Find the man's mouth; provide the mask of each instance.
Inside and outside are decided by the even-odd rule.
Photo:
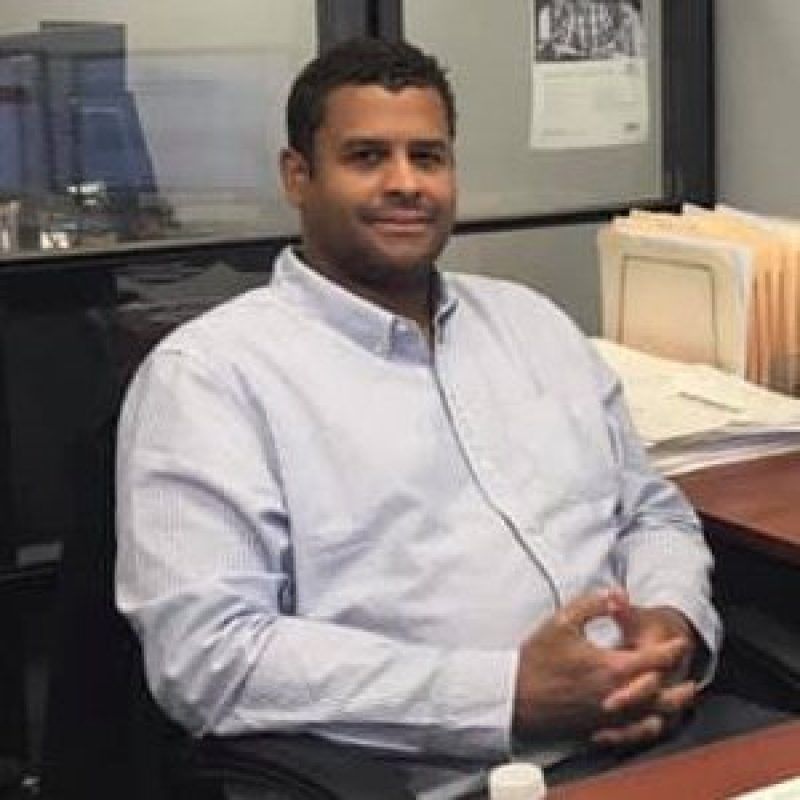
[[[433,221],[433,214],[417,210],[406,210],[398,209],[380,213],[369,214],[366,219],[371,225],[390,232],[407,233],[420,231],[428,228]]]

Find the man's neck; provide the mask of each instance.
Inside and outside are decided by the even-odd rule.
[[[417,276],[418,280],[410,280],[406,283],[400,281],[384,285],[359,280],[342,271],[331,268],[327,265],[315,263],[307,258],[304,252],[298,250],[297,255],[308,267],[347,291],[392,313],[414,321],[419,327],[428,342],[432,342],[433,318],[433,311],[435,300],[435,287],[434,272],[432,268],[427,268],[425,274]]]
[[[353,293],[399,316],[412,320],[417,324],[427,340],[431,341],[433,313],[432,280],[429,279],[426,286],[420,286],[383,289],[366,285],[352,285],[344,287]]]

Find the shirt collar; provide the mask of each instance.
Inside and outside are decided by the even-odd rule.
[[[393,349],[399,332],[408,329],[410,321],[350,292],[316,272],[304,263],[291,247],[285,247],[276,260],[270,284],[272,289],[293,305],[321,320],[357,344],[372,351],[388,355]],[[457,301],[444,275],[436,269],[434,273],[436,306],[434,314],[434,329],[439,342],[445,324],[457,305]]]

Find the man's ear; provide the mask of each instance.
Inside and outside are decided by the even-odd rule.
[[[310,165],[302,154],[293,148],[284,148],[280,155],[280,167],[285,196],[293,206],[300,208],[307,185],[311,177]]]

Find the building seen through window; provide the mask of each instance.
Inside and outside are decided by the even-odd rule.
[[[108,248],[132,242],[286,233],[293,225],[280,197],[274,155],[283,139],[282,102],[291,75],[316,49],[314,2],[237,0],[238,13],[227,7],[199,10],[185,2],[134,4],[125,20],[111,19],[100,3],[64,4],[63,16],[53,13],[53,2],[47,5],[47,20],[36,14],[37,3],[12,0],[0,9],[0,259],[26,252]],[[268,22],[272,16],[281,20],[278,26]]]

